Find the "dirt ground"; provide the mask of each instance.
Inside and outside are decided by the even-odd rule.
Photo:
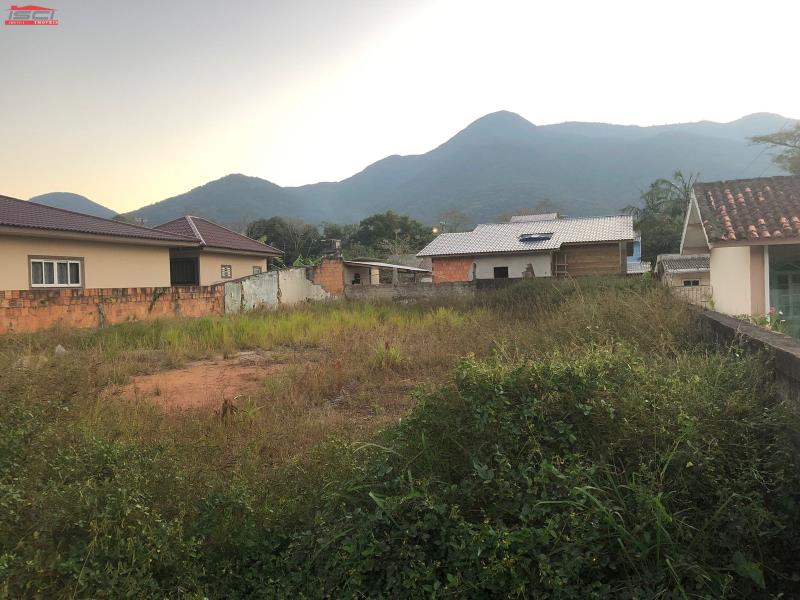
[[[265,378],[284,370],[288,363],[269,353],[252,352],[240,352],[234,357],[226,359],[222,357],[190,363],[184,367],[136,377],[120,390],[121,398],[131,401],[151,401],[169,411],[193,408],[220,408],[226,400],[234,405],[242,404],[262,391]]]

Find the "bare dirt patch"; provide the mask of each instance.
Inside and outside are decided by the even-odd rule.
[[[278,373],[287,367],[287,363],[279,357],[259,352],[243,352],[230,359],[220,358],[193,362],[182,368],[134,377],[131,382],[120,389],[121,399],[133,401],[151,401],[169,411],[196,408],[219,408],[226,400],[235,404],[257,398],[263,391],[263,382],[268,376]]]

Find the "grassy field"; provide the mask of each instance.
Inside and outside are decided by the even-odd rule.
[[[292,310],[203,319],[128,324],[97,331],[56,331],[0,338],[0,594],[8,597],[265,598],[306,597],[774,598],[800,595],[800,561],[794,549],[800,524],[800,472],[790,435],[798,423],[793,410],[776,400],[763,358],[738,351],[704,348],[690,310],[645,281],[529,282],[471,300],[433,305],[316,304]],[[281,366],[260,381],[257,393],[228,412],[219,404],[175,412],[119,393],[133,378],[256,349]]]

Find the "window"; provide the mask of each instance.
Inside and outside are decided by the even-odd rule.
[[[230,265],[221,265],[221,278],[225,279],[228,278],[232,278],[232,266]]]
[[[82,259],[54,258],[30,258],[30,279],[31,287],[80,287],[82,283]]]
[[[627,242],[626,247],[626,253],[627,257],[633,257],[635,254],[635,243],[633,242]]]
[[[683,286],[686,287],[693,287],[698,286],[700,285],[700,281],[696,279],[692,279],[690,280],[683,280]]]
[[[495,279],[504,278],[508,278],[508,267],[506,266],[504,267],[494,267],[494,277]]]
[[[260,266],[253,266],[253,268],[252,270],[254,275],[261,274],[262,272],[262,267]]]

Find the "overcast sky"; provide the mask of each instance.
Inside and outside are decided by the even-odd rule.
[[[3,74],[0,83],[0,193],[24,198],[51,191],[75,191],[121,212],[171,196],[232,172],[258,176],[286,186],[346,178],[386,155],[422,153],[435,147],[480,116],[501,109],[514,111],[538,125],[575,120],[645,125],[702,120],[729,121],[753,112],[774,112],[800,118],[800,84],[797,49],[800,2],[712,0],[553,1],[459,0],[240,0],[236,2],[185,1],[53,0],[58,27],[0,26],[0,52]]]

